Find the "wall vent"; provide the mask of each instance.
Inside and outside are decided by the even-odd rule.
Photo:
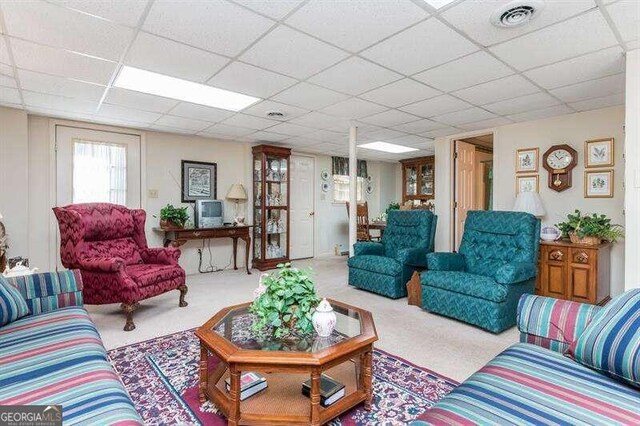
[[[491,17],[491,23],[497,27],[506,28],[512,28],[521,26],[526,24],[537,17],[540,13],[544,6],[543,2],[539,0],[515,0],[503,6],[494,12]]]

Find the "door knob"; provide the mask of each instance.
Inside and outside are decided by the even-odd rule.
[[[309,216],[314,216],[315,214],[315,212],[313,211],[309,213]]]

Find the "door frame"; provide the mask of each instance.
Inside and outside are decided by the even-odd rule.
[[[141,130],[131,129],[114,126],[86,122],[49,118],[49,171],[50,169],[49,201],[50,207],[55,207],[57,203],[57,154],[56,150],[57,142],[57,126],[76,128],[86,130],[93,130],[138,136],[140,139],[140,208],[146,209],[147,180],[146,177],[146,132]],[[57,222],[53,214],[51,214],[49,225],[49,259],[50,269],[58,270],[57,251],[58,253],[59,230]]]
[[[314,214],[313,217],[313,233],[312,252],[312,256],[309,258],[315,258],[316,254],[316,243],[318,235],[317,234],[318,231],[317,226],[317,220],[316,212],[317,214],[316,196],[317,184],[316,182],[317,156],[306,153],[302,153],[298,152],[292,150],[291,156],[300,157],[304,157],[312,160],[313,168],[312,175],[312,189],[312,206]],[[289,193],[292,194],[291,186],[289,189]],[[302,259],[308,259],[307,257]],[[291,250],[291,247],[288,248]]]

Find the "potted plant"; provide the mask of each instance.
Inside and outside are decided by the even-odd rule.
[[[189,216],[187,211],[187,207],[179,207],[177,208],[170,204],[168,204],[160,210],[160,227],[164,229],[180,229],[184,228],[185,223],[189,220]]]
[[[269,331],[277,338],[284,337],[291,334],[306,335],[313,333],[312,314],[319,301],[316,295],[314,284],[308,272],[292,267],[290,263],[276,265],[278,270],[271,274],[263,274],[259,286],[254,292],[255,298],[249,309],[257,318],[252,327],[257,334],[264,334]]]
[[[603,241],[614,242],[624,237],[623,226],[611,223],[610,218],[603,214],[599,215],[594,212],[592,215],[582,214],[577,208],[574,213],[567,215],[567,220],[556,225],[561,231],[564,238],[569,237],[574,244],[597,245]]]

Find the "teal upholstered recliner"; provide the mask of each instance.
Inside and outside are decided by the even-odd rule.
[[[426,268],[426,255],[433,251],[437,217],[427,210],[412,210],[406,211],[394,210],[389,212],[386,228],[380,243],[370,242],[359,242],[354,245],[354,256],[349,259],[349,284],[356,287],[396,299],[407,296],[406,284],[415,270],[420,270]]]
[[[422,298],[422,306],[426,310],[454,318],[480,327],[495,333],[500,332],[516,324],[516,313],[518,300],[523,293],[534,293],[539,247],[540,221],[529,213],[498,211],[472,211],[468,213],[459,253],[431,253],[427,255],[428,270],[421,274]]]

